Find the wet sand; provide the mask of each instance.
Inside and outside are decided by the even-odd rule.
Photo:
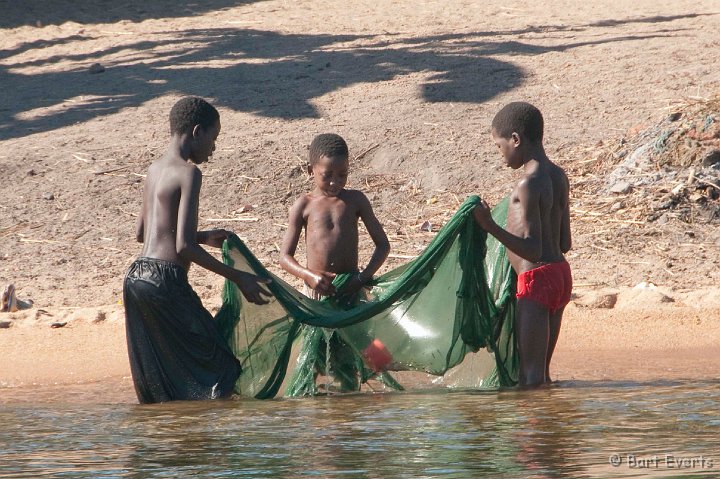
[[[720,308],[709,302],[720,296],[716,290],[682,293],[629,289],[620,292],[594,291],[580,292],[566,310],[561,335],[553,361],[551,372],[554,380],[575,382],[604,380],[613,381],[650,381],[684,379],[710,380],[720,378]],[[126,402],[134,399],[126,348],[123,309],[120,305],[93,308],[64,308],[52,310],[30,310],[2,315],[13,323],[10,328],[0,330],[0,357],[5,358],[0,364],[0,397],[11,395],[17,400],[20,391],[48,387],[59,388],[67,395],[90,401],[103,400]],[[616,296],[616,304],[610,309],[582,305],[609,294]],[[51,328],[52,322],[68,322],[63,328]]]

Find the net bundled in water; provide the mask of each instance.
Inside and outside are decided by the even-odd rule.
[[[473,195],[463,203],[457,212],[417,258],[375,279],[366,293],[351,305],[338,303],[333,297],[320,301],[310,299],[267,270],[236,235],[229,238],[223,249],[223,261],[238,269],[273,279],[267,288],[275,295],[268,305],[256,305],[246,301],[233,282],[226,281],[223,295],[223,304],[216,317],[220,329],[242,365],[243,371],[236,385],[239,394],[260,399],[318,394],[318,377],[332,377],[341,391],[357,390],[361,384],[374,380],[394,389],[403,389],[404,371],[425,372],[435,379],[430,383],[450,387],[496,388],[516,384],[518,365],[513,332],[515,276],[507,260],[505,249],[477,225],[471,213],[480,200]],[[493,217],[501,226],[506,221],[508,198],[493,209]],[[350,275],[338,275],[334,282],[338,289],[350,279]],[[419,387],[414,377],[412,387]]]

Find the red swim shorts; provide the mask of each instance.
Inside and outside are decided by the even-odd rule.
[[[548,263],[518,275],[517,282],[517,298],[527,298],[539,303],[547,308],[552,314],[568,304],[571,298],[572,286],[572,276],[570,267],[567,261]]]

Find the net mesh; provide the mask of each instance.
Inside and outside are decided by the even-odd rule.
[[[471,195],[417,258],[376,278],[352,305],[340,304],[332,298],[316,301],[305,296],[280,278],[267,271],[237,236],[230,237],[223,247],[223,260],[235,268],[273,279],[267,288],[275,295],[267,305],[257,305],[247,302],[234,284],[227,280],[223,292],[223,305],[215,317],[223,335],[242,364],[243,371],[235,387],[239,394],[260,399],[318,394],[332,390],[353,391],[376,381],[386,388],[396,389],[434,387],[497,388],[516,384],[518,364],[513,332],[515,276],[508,262],[504,247],[482,230],[473,219],[472,211],[480,199]],[[501,226],[506,222],[508,198],[493,209],[493,217]],[[351,279],[350,275],[337,275],[334,285],[338,288]]]

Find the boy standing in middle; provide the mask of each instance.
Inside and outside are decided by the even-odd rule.
[[[310,146],[308,172],[312,175],[315,187],[313,191],[300,197],[290,209],[289,224],[281,249],[280,265],[285,270],[304,281],[310,297],[317,299],[335,295],[344,299],[352,299],[361,288],[370,280],[386,259],[390,250],[389,241],[366,196],[361,191],[345,189],[349,166],[348,144],[337,134],[322,134],[315,137]],[[360,218],[363,222],[375,245],[374,253],[365,268],[360,271],[358,253],[358,222]],[[305,233],[307,264],[302,267],[294,257],[303,228]],[[332,283],[337,273],[354,273],[354,277],[338,292]]]
[[[340,294],[351,296],[370,280],[386,259],[390,250],[389,241],[366,196],[361,191],[345,189],[349,167],[348,148],[344,140],[336,134],[321,134],[314,139],[310,147],[308,171],[313,177],[315,187],[313,191],[300,197],[290,209],[289,224],[282,246],[280,263],[283,269],[303,280],[312,291],[314,299],[336,294],[332,281],[337,273],[357,273]],[[362,220],[375,245],[375,250],[366,267],[361,272],[358,265],[358,218]],[[307,266],[303,267],[294,258],[298,242],[304,227],[307,255]]]

